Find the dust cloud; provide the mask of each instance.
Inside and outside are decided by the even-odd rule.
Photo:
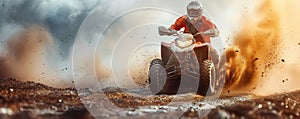
[[[38,26],[32,26],[26,29],[25,29],[14,35],[7,41],[5,53],[0,57],[0,78],[14,78],[18,80],[25,81],[32,81],[41,83],[46,84],[50,86],[57,87],[63,87],[67,85],[64,81],[58,79],[58,74],[56,74],[54,70],[50,69],[49,63],[47,62],[47,58],[46,54],[48,53],[47,49],[53,44],[53,40],[51,36],[45,28]]]
[[[259,95],[267,95],[277,93],[281,93],[287,91],[292,91],[300,88],[295,84],[299,84],[299,80],[296,78],[300,76],[296,73],[300,71],[299,64],[299,53],[296,53],[299,49],[297,37],[298,32],[297,27],[299,28],[300,24],[296,22],[298,18],[293,15],[300,11],[296,6],[292,7],[294,5],[299,1],[281,1],[277,0],[273,1],[270,0],[258,1],[258,7],[253,11],[248,11],[243,17],[243,22],[239,31],[235,34],[232,45],[226,52],[226,89],[233,91],[250,92]]]
[[[300,5],[300,1],[294,0],[285,0],[287,1],[274,0],[274,7],[276,7],[278,15],[280,16],[280,24],[281,31],[282,47],[280,51],[278,51],[281,55],[276,59],[280,62],[271,69],[268,76],[266,76],[266,80],[262,81],[261,87],[258,87],[254,92],[258,94],[268,94],[277,93],[288,92],[300,89],[299,85],[300,81],[299,79],[300,75],[300,52],[299,54],[300,46],[300,42],[299,37],[300,29],[299,31],[300,25],[299,20],[300,18],[297,16],[300,12],[300,8],[296,5]]]
[[[103,63],[99,57],[96,57],[95,65],[95,69],[97,76],[98,79],[106,79],[110,77],[111,77],[112,74],[109,72],[111,72]]]

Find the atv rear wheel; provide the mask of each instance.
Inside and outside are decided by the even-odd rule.
[[[215,69],[213,62],[211,60],[207,59],[208,60],[204,60],[201,64],[200,69],[200,79],[198,91],[199,94],[204,96],[208,95],[212,95],[214,93],[215,85],[216,76]]]
[[[159,94],[163,88],[167,78],[167,75],[165,70],[164,65],[161,59],[156,59],[152,60],[152,61],[150,65],[149,72],[149,85],[150,91],[154,94]]]

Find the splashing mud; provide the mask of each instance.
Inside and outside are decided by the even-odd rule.
[[[45,118],[54,119],[72,119],[117,118],[185,118],[201,118],[208,108],[213,110],[204,118],[270,118],[299,118],[299,110],[300,106],[298,102],[300,101],[299,97],[300,93],[299,91],[293,92],[286,94],[275,95],[263,97],[258,97],[251,95],[232,95],[224,96],[218,99],[213,99],[203,100],[203,97],[190,94],[168,96],[166,95],[155,96],[139,91],[122,89],[118,88],[108,88],[101,90],[83,89],[77,90],[70,88],[61,89],[49,87],[42,84],[31,82],[23,82],[11,79],[0,79],[0,106],[0,118],[9,119],[24,119],[22,118],[35,119]],[[82,98],[89,103],[85,108],[81,101]],[[87,110],[97,110],[100,112],[95,115]],[[191,104],[188,100],[189,98],[193,98],[195,102]],[[171,102],[170,101],[178,102],[171,105],[165,105]],[[106,96],[109,100],[102,98]],[[115,109],[114,106],[120,107]],[[81,99],[78,95],[82,95]],[[110,105],[111,101],[114,105]]]
[[[244,19],[241,30],[235,35],[233,43],[231,48],[226,51],[226,62],[227,67],[226,76],[226,84],[227,88],[234,90],[239,89],[249,90],[249,88],[253,88],[253,84],[260,81],[261,77],[264,77],[265,72],[275,64],[278,63],[280,45],[281,41],[280,26],[280,20],[278,15],[276,11],[273,7],[272,1],[268,0],[265,0],[257,9],[253,14],[249,13],[245,13]]]

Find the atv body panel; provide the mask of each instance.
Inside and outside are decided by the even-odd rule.
[[[161,45],[161,57],[162,57],[160,65],[161,65],[165,68],[163,69],[150,69],[149,75],[150,73],[151,75],[151,70],[162,70],[157,72],[165,72],[166,75],[163,79],[162,75],[161,77],[153,77],[152,79],[158,80],[156,81],[160,83],[164,82],[163,83],[165,84],[154,84],[157,85],[153,87],[153,81],[151,86],[150,84],[150,89],[154,88],[158,89],[159,85],[161,90],[153,92],[155,94],[167,94],[169,95],[185,93],[192,93],[194,92],[205,96],[208,89],[209,83],[209,79],[201,79],[200,75],[201,73],[200,68],[203,62],[211,59],[209,53],[209,44],[207,43],[202,44],[198,43],[196,43],[192,51],[186,52],[176,52],[171,48],[171,44],[169,43],[162,42]],[[148,82],[151,82],[151,76],[150,78],[149,76],[150,81]],[[158,60],[160,59],[156,59],[154,60]]]

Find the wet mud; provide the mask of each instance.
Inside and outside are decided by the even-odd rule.
[[[201,96],[192,94],[169,95],[163,95],[157,96],[153,95],[146,90],[129,90],[117,88],[108,88],[99,90],[91,89],[82,89],[78,90],[70,88],[61,89],[49,87],[42,84],[31,82],[23,82],[12,79],[0,79],[0,118],[7,119],[83,119],[106,118],[199,118],[208,113],[204,118],[289,118],[299,118],[300,109],[299,105],[300,99],[300,91],[298,91],[282,94],[278,94],[270,96],[257,96],[249,94],[242,94],[224,91],[219,98],[209,97],[205,98]],[[99,109],[96,115],[92,114],[87,110]],[[113,105],[108,104],[109,101]],[[86,104],[85,106],[81,100]]]

